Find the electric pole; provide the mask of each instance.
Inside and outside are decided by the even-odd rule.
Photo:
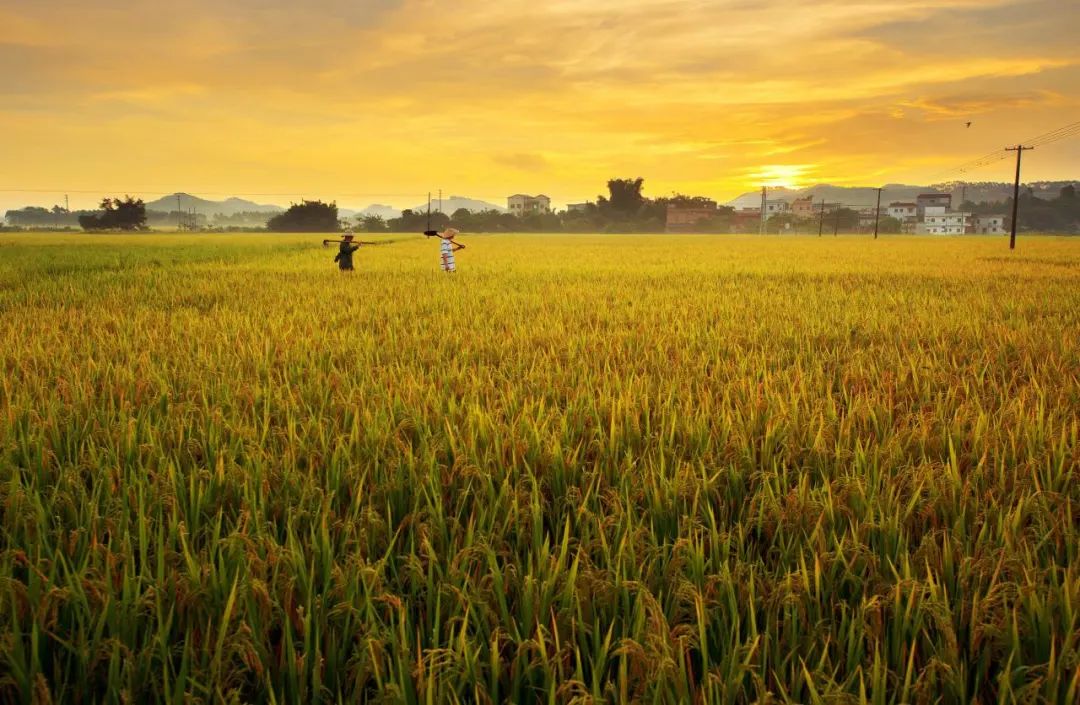
[[[837,207],[835,211],[834,230],[834,237],[837,236],[839,227],[840,213],[841,209],[840,204],[837,204]]]
[[[438,200],[438,209],[437,209],[439,213],[442,213],[442,190],[440,187],[439,191]]]
[[[761,205],[761,211],[760,230],[759,234],[764,235],[766,231],[766,221],[767,199],[767,187],[763,186],[762,188]]]
[[[65,194],[65,212],[70,213],[69,201],[69,197],[68,194]]]
[[[1014,148],[1006,148],[1006,151],[1016,151],[1017,155],[1012,216],[1010,243],[1010,250],[1014,250],[1017,230],[1019,189],[1020,185],[1021,165],[1022,152],[1034,149],[1034,147],[1025,147],[1022,145],[1018,145]]]
[[[181,197],[179,193],[177,193],[177,202],[178,224],[178,231],[182,230],[182,221],[183,213],[181,205]]]
[[[874,239],[878,239],[879,225],[880,207],[882,188],[877,188],[877,203],[875,211]]]
[[[819,215],[819,237],[823,236],[822,235],[823,229],[823,224],[825,204],[824,198],[823,197],[821,204]]]

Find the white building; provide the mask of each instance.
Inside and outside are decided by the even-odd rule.
[[[1006,226],[1006,216],[1002,215],[976,215],[974,218],[974,233],[981,234],[1001,235],[1007,233]]]
[[[928,207],[923,219],[916,229],[917,234],[961,235],[966,233],[971,222],[972,215],[967,212],[951,212],[942,207]],[[937,212],[940,208],[941,212]]]
[[[528,214],[539,213],[550,213],[550,198],[545,195],[532,196],[521,194],[516,194],[508,197],[508,208],[511,214],[521,217]]]
[[[916,200],[917,212],[919,217],[924,216],[928,208],[944,207],[946,210],[950,210],[952,205],[952,199],[951,194],[945,193],[928,193],[919,195]]]
[[[788,212],[790,209],[790,205],[787,201],[776,199],[778,200],[770,200],[766,201],[766,216],[769,217],[782,213]]]
[[[915,232],[917,226],[918,216],[918,207],[916,203],[912,202],[893,202],[886,208],[886,213],[890,217],[900,221],[901,225],[901,232],[910,234]]]
[[[916,203],[900,202],[893,202],[888,206],[887,211],[888,216],[904,222],[917,219],[918,211]]]

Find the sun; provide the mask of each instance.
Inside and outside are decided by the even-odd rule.
[[[798,164],[793,165],[783,164],[775,164],[771,165],[765,165],[754,171],[749,175],[753,180],[767,187],[797,189],[803,184],[807,172],[812,169],[812,165]]]

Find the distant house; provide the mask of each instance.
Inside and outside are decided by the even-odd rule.
[[[567,211],[572,213],[575,212],[584,212],[588,211],[589,207],[593,205],[591,202],[584,202],[582,203],[573,203],[567,204]]]
[[[804,198],[794,200],[790,205],[791,212],[796,216],[802,218],[807,218],[812,217],[815,213],[814,205],[812,195]]]
[[[925,208],[943,207],[947,210],[951,208],[952,202],[952,195],[949,193],[926,193],[918,196],[916,200],[917,217],[921,219],[925,214]]]
[[[735,231],[740,232],[750,231],[757,232],[761,224],[761,208],[753,208],[751,209],[743,209],[735,211],[732,215],[732,226]]]
[[[859,227],[862,228],[871,229],[879,218],[879,214],[876,207],[870,206],[872,207],[862,207],[858,209]]]
[[[510,213],[519,217],[530,214],[550,212],[550,198],[542,194],[537,196],[532,196],[521,194],[516,194],[508,197],[508,209]]]
[[[700,232],[703,221],[709,221],[719,213],[715,203],[710,207],[682,207],[674,205],[668,205],[666,212],[666,232],[670,233],[689,232]]]
[[[1003,215],[975,215],[973,225],[973,231],[978,234],[1002,235],[1007,233],[1006,226],[1007,217]]]
[[[906,202],[894,202],[889,204],[887,211],[887,215],[902,222],[915,221],[918,216],[918,208],[916,203]]]
[[[971,222],[972,214],[967,212],[953,212],[940,207],[928,207],[927,213],[916,229],[917,234],[961,235],[967,233]]]
[[[786,201],[778,199],[774,200],[770,200],[766,201],[766,217],[771,217],[778,214],[788,212],[790,209],[790,204]]]

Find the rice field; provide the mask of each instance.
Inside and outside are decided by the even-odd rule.
[[[1078,703],[1080,690],[1080,238],[1022,237],[1014,253],[1003,238],[464,235],[455,276],[438,272],[438,244],[416,236],[376,236],[391,243],[358,251],[355,274],[339,274],[318,236],[104,236],[0,235],[0,702],[25,703],[499,703]]]

